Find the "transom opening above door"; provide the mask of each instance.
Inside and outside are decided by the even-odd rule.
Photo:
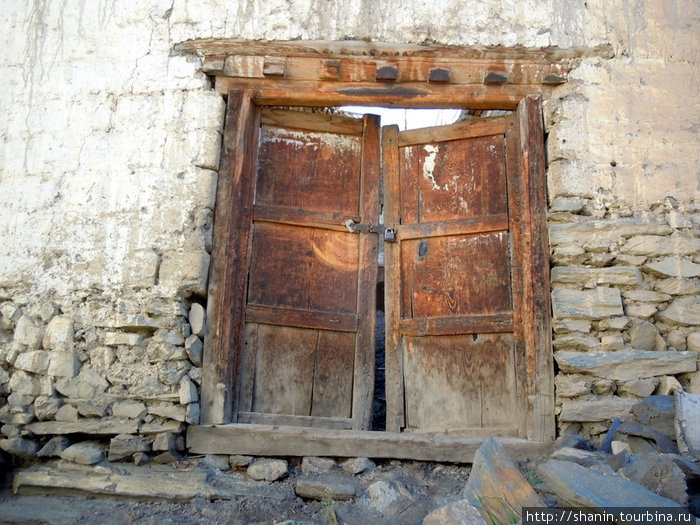
[[[360,116],[368,113],[378,115],[382,126],[397,125],[400,131],[445,125],[454,123],[468,116],[468,113],[461,109],[437,109],[397,108],[374,107],[360,106],[342,106],[338,109],[347,114]]]
[[[189,429],[189,447],[196,452],[243,454],[361,456],[466,461],[486,435],[505,436],[524,451],[554,439],[554,417],[541,95],[565,80],[566,65],[522,52],[486,60],[484,53],[466,58],[451,50],[410,50],[392,55],[358,54],[362,45],[338,56],[314,47],[269,47],[251,44],[222,53],[222,44],[210,42],[203,46],[220,54],[205,57],[205,67],[228,102],[216,207],[202,386],[203,425]],[[386,250],[386,432],[369,432],[374,385],[374,323],[379,242]],[[393,125],[382,127],[370,108],[451,108],[470,111],[507,110],[508,114],[402,131]],[[324,108],[363,105],[363,117],[355,118],[326,111],[293,111],[291,105]],[[384,195],[384,226],[379,222],[380,194]]]

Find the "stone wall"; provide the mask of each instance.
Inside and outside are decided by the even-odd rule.
[[[697,387],[693,352],[698,352],[698,169],[700,158],[697,103],[700,6],[693,0],[648,1],[500,0],[430,2],[354,0],[157,1],[136,5],[125,0],[56,2],[0,0],[3,16],[0,22],[0,279],[0,418],[5,449],[29,455],[52,436],[73,430],[99,436],[119,432],[142,440],[136,448],[175,449],[182,426],[197,421],[202,329],[224,104],[201,72],[199,58],[172,53],[177,42],[197,38],[341,40],[347,38],[401,43],[578,48],[609,46],[614,58],[584,58],[545,104],[553,265],[554,341],[560,373],[556,381],[561,425],[580,418],[592,435],[608,425],[580,415],[595,406],[598,419],[619,413],[632,399],[673,385],[672,376],[690,391]],[[643,371],[638,379],[608,371],[629,369],[626,358]]]
[[[639,213],[613,201],[607,202],[576,198],[559,198],[554,200],[550,212],[551,273],[555,360],[560,370],[556,378],[557,410],[561,427],[581,422],[585,433],[593,435],[606,431],[612,418],[627,416],[632,405],[651,394],[669,394],[676,388],[700,394],[700,372],[696,372],[700,340],[700,239],[698,232],[700,213],[694,204],[680,204],[670,196],[663,202]]]
[[[4,343],[0,352],[0,359],[9,368],[0,371],[0,394],[7,397],[0,407],[1,432],[7,438],[0,446],[18,456],[50,456],[56,453],[56,439],[40,450],[50,436],[81,434],[109,437],[119,434],[143,436],[139,451],[185,450],[181,435],[185,424],[199,424],[198,388],[201,382],[202,337],[205,324],[204,308],[197,302],[188,305],[183,299],[140,293],[128,296],[128,301],[116,301],[97,296],[84,297],[74,302],[58,304],[51,301],[29,303],[19,298],[3,302],[1,307],[0,337]]]

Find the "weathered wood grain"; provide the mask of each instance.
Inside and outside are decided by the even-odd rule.
[[[434,222],[461,219],[480,218],[507,212],[505,151],[503,134],[485,137],[474,137],[446,142],[428,142],[427,137],[424,143],[400,148],[401,154],[401,172],[404,178],[415,180],[416,188],[410,186],[411,202],[418,202],[418,210],[410,212],[403,224]],[[445,126],[449,128],[457,125]]]
[[[260,324],[258,331],[258,339],[254,385],[253,412],[310,416],[311,412],[312,393],[318,331],[291,327],[264,325]]]
[[[261,323],[277,325],[340,331],[345,332],[356,332],[358,325],[358,316],[353,313],[323,312],[281,307],[267,306],[249,304],[246,309],[246,321],[253,323]]]
[[[355,135],[361,136],[363,132],[363,121],[358,119],[345,117],[328,113],[310,113],[302,111],[290,111],[282,109],[269,107],[263,109],[261,113],[261,121],[263,125],[271,125],[286,128],[308,130],[316,132],[327,132],[331,133]]]
[[[367,58],[345,57],[339,59],[340,67],[334,68],[331,75],[326,65],[327,58],[310,56],[288,56],[275,68],[267,67],[273,57],[256,57],[239,54],[230,54],[226,58],[222,68],[218,72],[230,77],[249,78],[261,78],[284,75],[285,81],[335,80],[348,83],[357,82],[430,82],[431,69],[439,67],[448,72],[450,84],[516,84],[533,85],[550,83],[552,77],[546,76],[554,74],[566,80],[566,67],[548,62],[524,59],[507,61],[495,58],[489,60],[416,57]],[[494,82],[493,68],[499,68],[506,72]],[[209,70],[216,73],[209,63]]]
[[[261,222],[270,222],[338,231],[347,232],[347,228],[344,224],[349,220],[356,222],[360,222],[360,218],[359,214],[349,215],[340,213],[316,211],[276,206],[268,206],[256,203],[254,211],[254,220]]]
[[[358,214],[360,203],[359,199],[362,146],[360,137],[335,133],[291,129],[275,126],[264,125],[261,131],[255,204],[354,215]],[[322,119],[325,115],[309,114],[305,117],[315,116]],[[287,111],[292,114],[301,112]]]
[[[386,324],[385,357],[386,431],[391,432],[399,432],[404,426],[403,377],[400,347],[401,290],[400,265],[400,243],[385,243],[385,320]],[[384,181],[384,220],[386,227],[399,227],[401,196],[399,176],[398,126],[388,126],[383,129],[382,140],[382,161]]]
[[[308,378],[313,385],[310,416],[345,418],[350,418],[356,414],[353,408],[353,380],[353,375],[348,372],[356,367],[358,348],[356,351],[356,334],[347,332],[320,331],[316,351],[316,357],[313,376]],[[371,403],[371,394],[368,402]]]
[[[406,427],[413,429],[445,429],[465,427],[486,427],[512,430],[519,416],[515,410],[515,400],[512,334],[482,334],[477,336],[465,335],[406,337],[405,351],[403,356],[406,391]]]
[[[555,434],[553,378],[553,362],[551,344],[551,325],[549,283],[549,253],[545,212],[547,208],[545,170],[544,141],[541,102],[541,98],[527,97],[520,104],[517,112],[519,124],[519,166],[522,176],[523,224],[523,315],[525,322],[525,338],[527,361],[527,385],[529,412],[527,438],[535,441],[554,440]]]
[[[507,212],[483,217],[463,219],[454,219],[427,223],[407,224],[398,226],[397,231],[397,235],[400,240],[420,239],[433,237],[446,236],[453,236],[487,232],[504,231],[508,229],[508,217]]]
[[[510,244],[505,132],[514,120],[510,116],[478,124],[454,124],[437,131],[433,128],[399,133],[394,152],[384,153],[392,159],[398,155],[398,162],[385,164],[385,177],[394,178],[399,189],[398,214],[393,220],[399,223],[396,262],[387,258],[386,265],[396,264],[400,271],[393,273],[400,291],[395,298],[400,313],[396,328],[396,348],[401,350],[400,358],[403,389],[399,396],[405,404],[405,428],[418,432],[462,429],[467,432],[496,427],[502,433],[519,434],[519,422],[524,416],[516,410],[519,390],[516,380]]]
[[[138,498],[144,500],[157,500],[188,501],[195,498],[234,499],[243,496],[261,496],[275,500],[283,496],[272,491],[261,494],[260,483],[249,480],[231,478],[218,485],[210,482],[211,472],[206,469],[181,471],[176,470],[169,466],[152,465],[146,466],[137,466],[121,463],[117,469],[96,469],[92,466],[84,466],[74,463],[68,468],[61,466],[56,461],[19,470],[15,473],[13,481],[13,491],[17,494],[27,494],[37,490],[40,494],[54,493],[63,494],[89,494],[109,497]]]
[[[379,125],[377,117],[365,116],[364,121],[331,115],[270,108],[262,110],[262,129],[259,143],[250,263],[245,272],[248,277],[246,321],[256,326],[245,354],[246,365],[239,378],[247,412],[240,420],[322,425],[325,417],[329,426],[337,426],[337,419],[352,419],[354,429],[370,428],[374,366],[374,304],[377,269],[377,237],[375,233],[359,234],[349,232],[343,223],[349,219],[377,225],[379,214]]]
[[[515,350],[515,379],[519,394],[516,399],[521,417],[517,420],[519,436],[527,436],[529,416],[528,400],[526,387],[527,383],[527,352],[531,350],[527,347],[524,334],[528,322],[524,315],[524,304],[523,283],[526,278],[523,267],[523,258],[527,256],[523,244],[523,228],[522,195],[525,190],[522,185],[519,162],[518,121],[514,118],[509,123],[506,135],[506,158],[508,185],[509,231],[513,248],[510,253],[513,311],[513,327]]]
[[[371,427],[375,371],[375,325],[378,254],[378,235],[373,233],[360,233],[359,252],[360,269],[357,275],[358,281],[356,302],[358,317],[361,321],[358,325],[355,351],[352,412],[354,430],[367,430]],[[361,195],[361,221],[366,224],[378,224],[380,211],[380,118],[373,115],[364,115],[364,126],[362,152]]]
[[[240,383],[239,392],[238,408],[239,412],[250,412],[252,408],[254,394],[255,364],[258,342],[258,331],[259,325],[254,322],[246,322],[244,343],[241,349],[239,374],[238,381]],[[239,416],[236,421],[241,421]]]
[[[237,90],[228,93],[227,111],[218,183],[213,237],[214,241],[210,270],[207,310],[207,330],[204,340],[203,375],[207,380],[203,383],[201,392],[202,422],[207,423],[218,423],[230,421],[235,411],[238,397],[233,378],[238,374],[239,348],[243,341],[244,334],[243,317],[245,298],[246,274],[240,270],[248,266],[248,250],[251,225],[252,199],[255,178],[254,172],[257,155],[257,137],[259,113],[253,104],[249,93]]]
[[[252,245],[252,256],[248,290],[248,304],[291,309],[346,314],[355,314],[357,307],[357,283],[359,236],[348,233],[261,222],[256,224]]]
[[[278,426],[278,425],[308,427],[335,429],[344,429],[348,430],[352,429],[352,418],[320,417],[282,414],[271,414],[255,412],[239,412],[238,423]]]
[[[510,267],[507,232],[494,232],[467,236],[446,236],[402,241],[401,246],[403,277],[402,295],[411,300],[403,314],[405,318],[415,318],[480,315],[512,312],[510,281]]]
[[[503,135],[506,129],[508,117],[490,117],[492,118],[469,119],[461,121],[449,126],[437,126],[403,131],[399,137],[399,147],[403,147],[421,144],[441,142],[445,142],[453,140],[462,140],[466,138],[481,137],[492,135]]]
[[[401,331],[405,336],[417,336],[463,334],[501,333],[513,331],[513,314],[509,313],[439,317],[426,317],[411,319],[402,319],[400,323]]]
[[[270,456],[313,456],[391,458],[460,463],[471,463],[476,451],[486,438],[480,437],[435,436],[407,433],[321,429],[286,426],[276,426],[245,424],[189,426],[187,436],[187,446],[192,454],[236,454]],[[514,459],[538,458],[549,454],[552,449],[552,442],[537,442],[516,438],[496,438]]]
[[[268,79],[240,78],[218,76],[214,79],[216,92],[225,93],[232,89],[251,90],[256,93],[254,97],[255,102],[261,105],[282,106],[310,106],[375,105],[404,108],[454,108],[515,110],[520,100],[529,95],[549,96],[555,86],[526,84],[522,85],[511,84],[501,85],[465,84],[460,85],[419,82],[380,84],[373,82],[346,82],[277,80],[273,85]]]

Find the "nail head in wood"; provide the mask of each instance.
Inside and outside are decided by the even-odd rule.
[[[567,82],[567,78],[561,75],[559,75],[554,73],[550,73],[543,76],[542,83],[545,84],[551,84],[555,85],[562,84]]]
[[[266,58],[264,62],[263,69],[263,75],[267,77],[283,77],[285,74],[286,59]]]
[[[393,66],[384,66],[378,68],[376,72],[376,81],[385,82],[393,82],[397,80],[398,76],[398,69]]]
[[[450,71],[447,69],[435,68],[430,70],[428,80],[433,83],[450,83]]]
[[[508,78],[506,74],[495,72],[489,72],[484,79],[484,84],[505,84],[508,82]]]

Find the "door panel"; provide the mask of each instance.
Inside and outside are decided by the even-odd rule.
[[[367,374],[367,361],[373,361],[374,307],[363,297],[364,289],[376,286],[377,256],[377,234],[350,233],[344,225],[346,219],[377,224],[379,212],[379,135],[378,118],[369,116],[361,120],[329,115],[274,109],[262,109],[257,163],[245,317],[245,342],[241,353],[239,411],[237,421],[339,428],[366,428],[371,404],[371,388],[355,388],[356,382],[373,382],[373,373]]]
[[[278,306],[317,312],[355,313],[357,305],[358,259],[359,236],[336,231],[262,222],[256,222],[253,235],[253,246],[248,297],[248,305]]]
[[[513,408],[516,404],[514,385],[514,347],[512,334],[488,334],[475,336],[463,335],[417,337],[405,337],[404,372],[407,379],[405,399],[406,407],[406,430],[418,430],[422,432],[512,435],[518,431]]]
[[[400,148],[401,192],[403,219],[408,223],[419,223],[479,217],[507,212],[503,134],[494,136],[458,139],[452,141],[410,145]]]
[[[454,236],[445,236],[406,240],[401,243],[401,263],[403,311],[404,318],[422,318],[488,314],[512,312],[510,281],[502,277],[509,274],[508,238],[506,232],[487,232],[489,233]]]
[[[400,374],[399,388],[393,383],[393,393],[387,392],[387,420],[392,430],[473,435],[518,435],[521,413],[517,397],[523,390],[516,370],[518,363],[518,348],[514,340],[513,289],[508,200],[506,133],[514,117],[502,117],[485,121],[463,122],[452,125],[400,133],[388,130],[383,146],[385,157],[385,193],[398,190],[386,211],[388,226],[397,225],[397,244],[387,249],[387,288],[395,303],[388,308],[387,374]]]
[[[288,207],[316,211],[325,211],[357,215],[359,211],[362,144],[361,136],[283,128],[271,125],[263,125],[261,132],[256,193],[256,204]],[[300,125],[292,121],[290,125]],[[305,124],[312,125],[312,121]]]

